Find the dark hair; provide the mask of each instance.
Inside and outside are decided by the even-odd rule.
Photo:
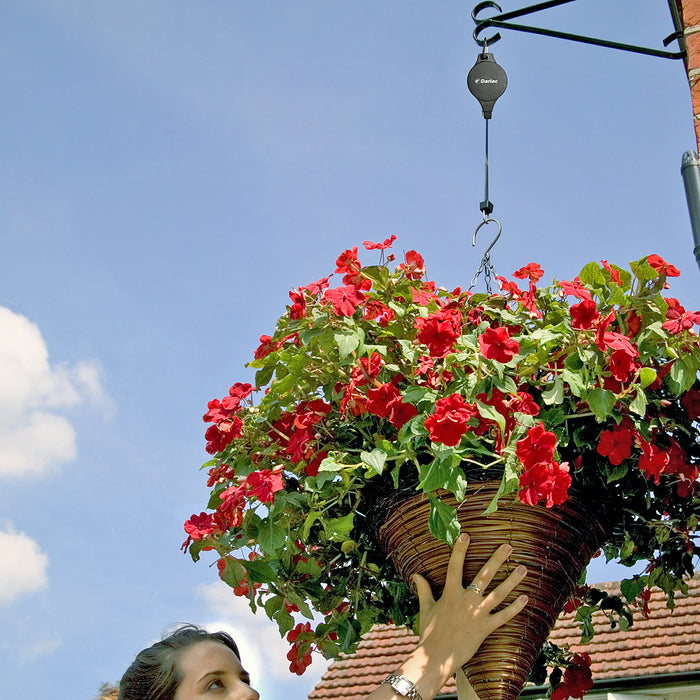
[[[214,641],[224,644],[240,659],[240,654],[237,645],[231,636],[224,632],[209,633],[203,628],[193,625],[184,625],[151,646],[141,651],[123,675],[119,684],[119,700],[173,700],[178,687],[182,680],[181,674],[177,662],[181,652],[199,642],[206,641]]]

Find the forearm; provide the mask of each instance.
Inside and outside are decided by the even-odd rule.
[[[430,652],[420,644],[404,661],[401,665],[392,672],[395,676],[402,676],[413,682],[417,691],[423,700],[432,700],[439,692],[451,674],[451,665],[449,660],[437,664],[432,660]],[[389,684],[384,683],[367,696],[365,700],[406,700],[404,696],[397,694]]]

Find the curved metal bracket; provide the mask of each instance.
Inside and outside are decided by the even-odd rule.
[[[678,12],[671,8],[674,27],[674,33],[664,39],[665,46],[678,39],[681,50],[676,52],[633,45],[536,27],[511,23],[509,20],[568,3],[576,0],[549,0],[517,10],[504,13],[498,4],[492,0],[485,0],[476,5],[472,13],[472,18],[476,25],[473,34],[475,41],[485,49],[489,45],[494,43],[501,38],[498,32],[490,37],[481,39],[479,35],[489,27],[507,29],[568,40],[657,57],[671,59],[687,59],[687,54],[682,25],[678,16]],[[488,9],[498,10],[499,14],[479,20],[478,15]]]

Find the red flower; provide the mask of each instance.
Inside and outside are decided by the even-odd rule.
[[[527,469],[519,476],[519,500],[523,503],[534,505],[544,499],[546,507],[551,507],[565,502],[571,482],[568,463],[559,464],[555,462],[547,463],[542,462]]]
[[[555,434],[548,431],[544,428],[544,424],[540,421],[537,425],[529,429],[525,437],[517,441],[516,448],[516,454],[526,470],[539,464],[552,462],[557,441]]]
[[[522,297],[522,292],[516,283],[513,282],[504,277],[496,275],[496,278],[499,282],[500,287],[502,292],[509,294],[514,300],[518,300]]]
[[[377,378],[384,361],[378,352],[373,351],[370,357],[362,356],[359,361],[360,366],[352,368],[351,375],[351,380],[354,386],[362,386]]]
[[[352,249],[346,250],[340,255],[336,261],[337,266],[335,272],[353,276],[360,272],[361,266],[357,256],[357,246],[354,246]]]
[[[592,675],[590,665],[590,656],[584,652],[580,655],[575,653],[572,660],[572,665],[565,670],[563,680],[552,693],[551,700],[566,700],[569,698],[582,698],[586,692],[593,687]]]
[[[680,276],[680,271],[671,264],[668,263],[659,256],[655,254],[647,256],[646,262],[660,275],[664,274],[668,277],[676,277]]]
[[[428,346],[429,352],[432,357],[444,357],[451,352],[455,341],[459,338],[461,331],[461,315],[458,309],[438,310],[424,318],[419,316],[414,322],[414,327],[418,329],[417,338],[420,342]]]
[[[293,320],[298,320],[306,316],[306,299],[303,291],[298,291],[290,290],[289,295],[293,305],[290,308],[290,318]]]
[[[370,320],[377,320],[382,327],[386,327],[390,321],[394,319],[394,312],[387,306],[383,303],[377,300],[369,300],[364,307],[364,318]]]
[[[612,430],[601,432],[599,443],[596,450],[601,456],[607,456],[611,464],[616,465],[620,465],[623,460],[631,456],[631,450],[633,442],[633,433],[626,425],[623,424],[614,426]]]
[[[366,407],[368,412],[381,417],[387,417],[391,409],[392,402],[401,401],[401,394],[398,388],[391,383],[386,383],[376,388],[369,390]]]
[[[435,406],[435,412],[425,420],[425,425],[429,432],[430,439],[434,442],[438,442],[450,446],[458,445],[463,434],[467,432],[467,424],[470,418],[477,415],[477,410],[473,404],[467,404],[460,394],[454,393],[449,396],[437,400]]]
[[[274,493],[284,488],[284,481],[282,475],[278,472],[266,470],[261,470],[249,474],[245,481],[249,494],[253,496],[262,503],[270,503],[274,502]]]
[[[368,250],[384,250],[390,248],[396,239],[396,235],[393,235],[389,238],[385,239],[383,243],[374,243],[367,241],[363,242],[364,247]]]
[[[502,363],[506,363],[510,361],[515,354],[519,351],[519,345],[516,340],[511,339],[507,328],[503,327],[497,328],[488,328],[478,339],[479,347],[482,354],[486,359],[492,359]]]
[[[271,337],[267,335],[262,335],[260,338],[260,344],[254,352],[254,359],[261,359],[273,352],[279,349],[281,343],[273,342]]]
[[[418,280],[422,278],[425,273],[425,264],[421,255],[414,250],[409,250],[405,255],[405,263],[399,264],[399,269],[402,269],[407,278],[413,280]]]
[[[328,288],[330,276],[321,279],[315,282],[309,284],[301,288],[301,291],[306,291],[313,296],[317,296],[322,291],[327,288]]]
[[[684,394],[681,400],[681,402],[685,409],[691,421],[697,420],[700,415],[700,391],[694,388],[692,388]]]
[[[528,279],[533,282],[537,282],[543,275],[543,271],[539,264],[535,263],[530,263],[513,273],[513,277],[520,279]]]
[[[287,659],[291,662],[289,667],[292,672],[298,675],[302,675],[311,663],[312,645],[311,645],[314,635],[311,629],[310,622],[299,623],[291,630],[287,634],[287,641],[293,644],[287,655]]]
[[[686,312],[683,306],[674,298],[665,298],[668,305],[666,316],[666,320],[661,326],[674,335],[680,333],[683,329],[687,330],[692,329],[693,325],[697,323],[700,324],[700,312]]]
[[[223,421],[209,427],[205,433],[205,439],[207,440],[206,451],[212,455],[222,451],[230,443],[241,434],[242,426],[242,420],[238,417],[234,415],[230,421]]]
[[[572,282],[568,281],[563,281],[559,282],[559,286],[561,287],[562,291],[565,296],[574,296],[582,300],[590,300],[591,296],[590,291],[583,285],[577,276]]]
[[[586,330],[593,326],[599,315],[595,302],[591,299],[584,299],[583,301],[570,307],[570,313],[572,320],[572,328],[576,330]]]
[[[660,476],[665,470],[669,462],[669,453],[655,445],[650,443],[645,440],[641,440],[641,449],[642,453],[639,459],[639,467],[648,479],[653,477],[655,485],[660,483]]]
[[[344,316],[348,317],[353,315],[358,305],[362,303],[365,299],[365,295],[354,286],[345,286],[334,289],[327,289],[324,293],[324,300],[331,302],[333,306],[334,313],[339,316]]]
[[[605,269],[609,272],[612,281],[613,281],[619,286],[621,286],[621,281],[619,271],[615,269],[609,264],[607,260],[602,260],[601,263]]]
[[[315,454],[313,458],[307,465],[305,468],[305,471],[308,476],[317,476],[319,471],[320,464],[328,455],[327,451],[322,451]]]
[[[636,349],[633,356],[627,348],[615,350],[611,355],[608,364],[610,370],[614,378],[621,382],[626,381],[633,370],[635,366]]]
[[[380,417],[387,417],[393,426],[399,429],[411,418],[417,414],[417,408],[412,404],[403,402],[401,394],[397,387],[390,383],[386,383],[376,388],[369,390],[366,406],[366,410],[371,413]]]

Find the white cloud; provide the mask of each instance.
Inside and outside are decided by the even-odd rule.
[[[279,636],[277,625],[266,617],[263,611],[253,614],[246,599],[234,596],[228,585],[218,582],[198,587],[198,593],[205,599],[216,619],[204,625],[210,631],[222,630],[229,633],[236,641],[241,651],[243,665],[250,673],[254,687],[260,692],[261,697],[274,697],[282,695],[285,688],[289,691],[294,690],[295,694],[305,687],[309,693],[320,679],[328,664],[320,654],[314,654],[314,661],[300,678],[289,671],[286,655],[289,649],[289,644]]]
[[[99,364],[94,361],[82,360],[71,366],[51,366],[47,347],[38,327],[27,318],[0,306],[0,478],[17,477],[36,477],[64,462],[74,459],[77,455],[75,430],[69,420],[56,411],[73,407],[86,401],[106,411],[111,411],[111,402],[102,388]]]
[[[5,531],[0,531],[0,606],[9,604],[21,596],[36,593],[48,587],[48,558],[40,549],[37,543],[26,534],[9,529]]]

